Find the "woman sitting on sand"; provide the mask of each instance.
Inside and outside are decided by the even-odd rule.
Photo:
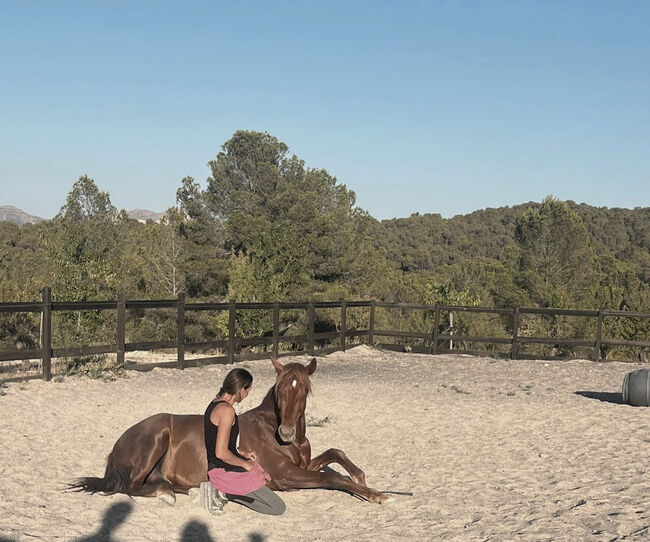
[[[263,514],[280,515],[284,512],[286,507],[284,501],[266,486],[269,476],[257,461],[254,452],[238,451],[237,444],[239,433],[238,418],[233,406],[247,397],[252,386],[253,376],[244,368],[235,368],[228,373],[217,396],[208,406],[204,415],[205,440],[208,463],[208,474],[209,482],[203,482],[200,487],[201,503],[213,514],[219,514],[228,500],[234,501]]]

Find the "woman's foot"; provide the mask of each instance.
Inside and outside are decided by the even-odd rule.
[[[219,515],[224,511],[224,507],[227,500],[223,495],[214,488],[210,482],[201,482],[199,489],[201,506],[207,509],[212,515]]]

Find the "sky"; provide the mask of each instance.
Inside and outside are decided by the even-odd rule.
[[[543,200],[547,195],[597,206],[634,208],[650,206],[650,2],[521,0],[359,1],[132,1],[0,0],[0,205],[13,205],[45,219],[56,215],[79,176],[88,174],[118,208],[163,211],[173,205],[183,177],[190,175],[204,188],[210,171],[207,165],[236,130],[259,130],[275,136],[309,167],[323,168],[356,193],[358,205],[379,220],[433,212],[448,217],[481,209]]]

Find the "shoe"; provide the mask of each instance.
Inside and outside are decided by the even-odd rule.
[[[210,482],[202,482],[199,487],[200,501],[201,506],[209,511],[212,515],[220,515],[224,510],[224,506],[228,499],[222,499],[217,491]]]
[[[217,510],[222,513],[228,501],[226,494],[213,488],[212,497],[212,503],[213,509]]]

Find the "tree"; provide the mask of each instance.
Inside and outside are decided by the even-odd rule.
[[[212,210],[218,219],[227,220],[235,213],[258,214],[264,208],[268,199],[274,195],[281,175],[288,147],[267,133],[251,131],[237,131],[230,140],[223,145],[215,160],[208,162],[212,174],[209,179],[206,194]]]
[[[538,209],[532,208],[522,214],[516,228],[516,239],[520,247],[519,280],[530,293],[532,300],[540,305],[562,307],[592,305],[594,286],[598,284],[599,274],[595,256],[587,231],[580,217],[566,203],[548,196]]]
[[[54,299],[79,301],[92,300],[114,300],[124,280],[123,252],[124,248],[123,233],[128,220],[125,212],[118,212],[111,203],[108,194],[99,190],[92,179],[82,176],[73,186],[64,205],[54,219],[43,228],[41,240],[53,268],[55,278],[52,291]],[[75,312],[71,313],[58,313],[53,321],[53,340],[69,344],[89,344],[110,334],[115,326],[109,314],[98,311]]]
[[[159,223],[151,225],[147,231],[148,238],[147,249],[144,255],[145,267],[145,278],[149,286],[148,292],[155,297],[163,297],[176,296],[185,289],[185,277],[182,268],[182,238],[180,232],[180,226],[182,222],[181,212],[174,208],[170,208]]]
[[[64,205],[51,223],[44,229],[42,241],[57,271],[53,294],[59,298],[77,300],[113,298],[121,281],[121,228],[127,219],[124,212],[118,213],[116,208],[111,204],[109,195],[99,190],[93,180],[83,175],[73,186]]]
[[[85,220],[101,221],[106,220],[115,220],[118,214],[116,209],[111,203],[109,193],[100,191],[94,181],[94,180],[83,174],[73,186],[67,197],[66,202],[62,207],[56,217],[58,219],[64,219],[73,222],[79,223]]]
[[[177,191],[176,197],[178,208],[177,223],[181,244],[181,253],[179,257],[179,267],[184,275],[187,296],[195,298],[224,297],[227,291],[229,258],[230,251],[226,249],[226,230],[222,219],[215,215],[208,206],[208,197],[192,177],[184,177],[181,182],[181,186]]]
[[[354,270],[355,251],[350,249],[355,245],[355,195],[323,169],[306,168],[303,161],[294,156],[287,158],[288,147],[267,133],[239,131],[235,133],[232,139],[225,143],[214,161],[209,163],[212,172],[203,198],[217,220],[222,220],[227,230],[228,244],[236,259],[231,268],[234,273],[240,273],[244,267],[240,259],[242,255],[247,257],[245,277],[256,277],[257,297],[280,296],[285,299],[319,290],[318,284],[337,282]],[[271,279],[268,269],[275,273]]]

